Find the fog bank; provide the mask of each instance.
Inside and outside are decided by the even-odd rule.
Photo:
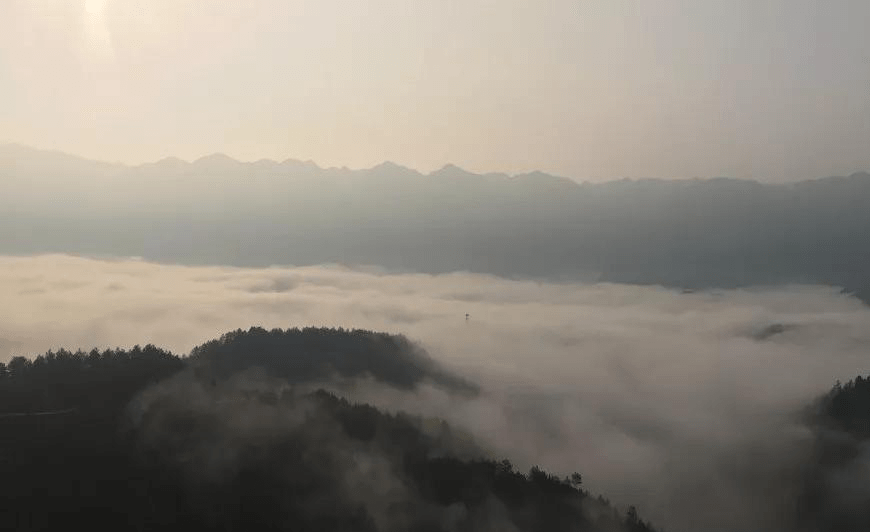
[[[421,343],[434,358],[483,385],[484,393],[475,399],[453,397],[435,387],[425,386],[410,394],[361,383],[352,394],[381,406],[443,416],[474,433],[481,444],[525,467],[536,464],[558,473],[583,472],[585,486],[618,502],[636,502],[644,515],[670,530],[775,530],[792,486],[792,469],[808,451],[809,436],[790,414],[836,382],[870,372],[866,354],[870,339],[870,308],[830,287],[814,287],[686,293],[659,288],[609,284],[559,284],[513,281],[476,274],[398,275],[330,266],[257,269],[169,266],[133,260],[101,260],[53,255],[0,258],[0,361],[14,354],[34,355],[50,348],[84,348],[153,343],[184,353],[197,344],[239,327],[343,326],[401,333]]]

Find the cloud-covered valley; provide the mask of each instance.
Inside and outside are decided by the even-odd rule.
[[[870,308],[830,287],[808,287],[687,293],[662,288],[609,284],[540,283],[461,273],[439,275],[393,274],[377,270],[352,270],[337,266],[257,269],[160,265],[136,260],[101,260],[60,255],[0,258],[0,360],[58,348],[85,349],[152,343],[182,353],[229,330],[250,327],[338,326],[401,333],[420,343],[437,361],[480,384],[485,392],[475,398],[453,396],[435,386],[423,386],[412,394],[363,382],[348,393],[382,407],[442,416],[473,433],[485,447],[526,467],[536,464],[559,473],[582,472],[586,486],[617,501],[634,501],[652,521],[671,530],[776,530],[793,481],[794,466],[810,452],[811,436],[796,419],[797,411],[836,382],[870,372]]]

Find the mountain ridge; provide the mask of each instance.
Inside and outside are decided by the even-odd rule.
[[[777,185],[735,178],[672,180],[619,180],[601,183],[581,183],[539,172],[515,175],[471,173],[451,164],[427,175],[391,162],[365,170],[322,169],[310,162],[241,162],[219,154],[188,163],[166,158],[157,166],[126,167],[96,163],[20,148],[0,148],[0,228],[0,254],[63,253],[142,257],[157,262],[261,267],[280,264],[310,265],[337,262],[421,273],[467,271],[513,278],[560,280],[590,280],[696,289],[795,284],[823,284],[839,287],[870,303],[870,242],[866,237],[870,222],[870,174],[864,173]]]
[[[387,160],[371,167],[358,168],[338,167],[324,167],[311,160],[288,158],[278,161],[267,158],[250,161],[243,161],[220,152],[211,153],[190,161],[171,155],[152,161],[135,164],[105,161],[81,156],[58,150],[37,148],[19,143],[0,144],[0,160],[11,155],[41,155],[59,159],[112,167],[122,173],[127,170],[145,169],[158,167],[193,168],[212,170],[230,166],[248,168],[266,167],[275,168],[296,168],[323,171],[337,171],[372,174],[378,171],[388,171],[428,177],[461,176],[472,178],[505,178],[515,180],[549,181],[584,186],[600,186],[633,183],[728,183],[757,184],[763,186],[786,187],[831,180],[870,180],[870,171],[859,170],[847,175],[833,175],[787,182],[768,182],[757,179],[725,176],[705,177],[627,177],[593,181],[572,178],[536,170],[514,173],[492,172],[476,173],[449,162],[437,169],[427,173]]]

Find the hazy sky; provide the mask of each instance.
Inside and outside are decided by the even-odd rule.
[[[870,3],[866,0],[655,0],[420,0],[259,0],[254,2],[155,0],[0,0],[0,139],[103,159],[142,162],[173,154],[189,160],[218,150],[239,158],[312,159],[322,165],[367,167],[389,159],[427,172],[450,161],[475,171],[519,172],[537,169],[589,180],[629,177],[680,177],[728,175],[778,181],[870,170]]]

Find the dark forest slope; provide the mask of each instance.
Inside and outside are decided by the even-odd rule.
[[[827,394],[819,399],[808,411],[809,425],[813,429],[815,438],[814,455],[805,473],[805,487],[799,508],[802,515],[798,521],[804,531],[856,532],[870,530],[870,444],[870,378],[859,377],[843,385],[839,383]]]
[[[248,333],[236,332],[198,349],[193,359],[182,359],[154,347],[86,353],[52,352],[32,360],[18,357],[0,367],[0,528],[6,530],[247,530],[417,530],[426,531],[517,530],[642,532],[650,529],[631,507],[626,514],[582,489],[580,475],[564,480],[534,468],[527,475],[514,470],[510,462],[488,459],[466,438],[453,432],[445,423],[402,414],[386,414],[370,406],[350,403],[327,392],[304,393],[248,379],[242,384],[230,378],[233,368],[244,369],[252,362],[296,382],[325,376],[304,365],[298,374],[271,351],[270,359],[245,356],[241,346],[285,343],[282,356],[303,361],[325,347],[346,349],[351,359],[375,363],[371,342],[380,342],[391,357],[401,352],[406,340],[372,333],[316,330],[266,332],[256,328]],[[386,385],[407,386],[423,377],[413,358],[382,374]],[[323,352],[345,376],[358,371],[327,350]],[[220,361],[221,371],[202,371],[204,360]]]
[[[473,385],[445,371],[419,347],[403,336],[360,330],[333,329],[329,328],[281,329],[266,330],[261,328],[252,328],[247,331],[237,330],[192,349],[189,362],[203,375],[211,374],[221,379],[253,367],[263,368],[268,376],[282,379],[291,383],[314,382],[337,378],[356,378],[369,376],[380,382],[402,389],[410,389],[426,380],[454,391],[475,392]]]

